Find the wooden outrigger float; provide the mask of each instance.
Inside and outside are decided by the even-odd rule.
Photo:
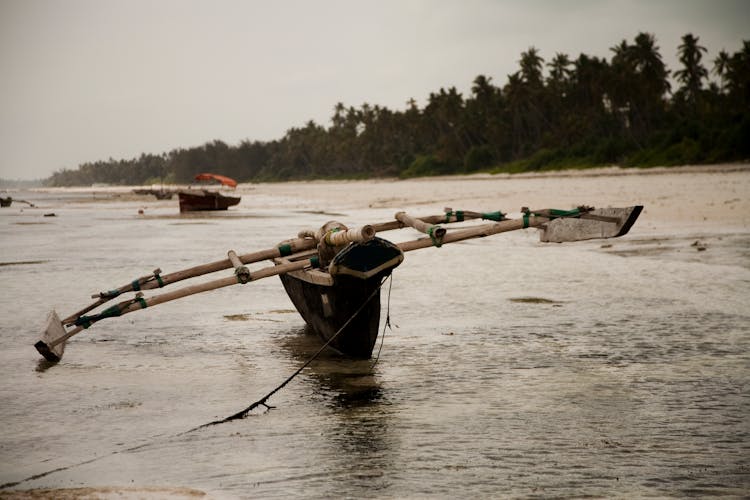
[[[34,346],[50,362],[60,361],[67,340],[97,322],[184,297],[236,284],[244,284],[278,274],[288,295],[307,324],[331,347],[352,358],[370,358],[378,335],[380,315],[380,289],[383,282],[403,260],[405,252],[532,227],[541,228],[540,239],[545,242],[564,242],[618,237],[627,233],[641,213],[642,206],[593,210],[589,207],[579,207],[572,210],[522,210],[521,218],[509,219],[501,212],[488,213],[446,210],[446,214],[427,217],[414,217],[399,211],[391,221],[350,229],[338,222],[329,222],[317,231],[303,231],[294,239],[282,242],[277,247],[242,255],[230,250],[225,259],[164,275],[159,269],[118,288],[92,295],[96,302],[61,320],[55,311],[50,312],[42,337]],[[142,292],[226,269],[234,269],[233,275],[144,298]],[[395,244],[376,235],[410,226],[425,234],[422,238]],[[110,300],[133,291],[135,296],[94,314],[89,313]],[[442,226],[470,220],[488,220],[479,225],[448,230]],[[272,261],[273,265],[251,272],[245,265],[266,260]]]

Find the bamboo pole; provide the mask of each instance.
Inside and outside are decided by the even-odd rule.
[[[82,315],[122,294],[127,292],[160,288],[179,281],[235,267],[229,258],[196,266],[160,276],[161,270],[157,269],[150,275],[144,276],[109,292],[101,292],[97,295],[92,296],[92,298],[100,297],[94,303],[62,320],[62,324],[69,324]],[[307,238],[297,238],[276,247],[237,256],[241,264],[248,264],[292,254],[315,248],[316,244],[314,240]]]
[[[475,219],[503,220],[504,215],[501,211],[483,213],[471,211],[456,211],[446,208],[446,214],[440,215],[417,217],[417,219],[425,223],[430,224],[452,223]],[[396,220],[373,224],[372,225],[378,233],[393,230],[400,229],[408,225],[398,220]]]
[[[229,258],[161,275],[161,269],[156,270],[150,275],[142,276],[132,282],[107,292],[101,292],[91,298],[99,298],[88,306],[62,320],[62,324],[69,324],[82,315],[124,293],[135,291],[159,288],[187,279],[204,275],[231,268],[236,267]],[[313,238],[297,238],[273,248],[237,256],[242,264],[248,264],[290,255],[317,247],[316,242]],[[354,241],[366,241],[373,238],[376,233],[405,227],[403,222],[396,220],[383,223],[369,225],[341,232],[331,233],[331,240],[337,245]],[[452,218],[446,222],[457,222],[456,216],[437,215],[418,218],[423,222],[434,224],[446,221],[446,217]],[[482,213],[463,211],[465,219],[483,217]]]
[[[247,283],[250,279],[251,274],[248,268],[244,266],[238,257],[234,250],[228,250],[228,257],[235,269],[235,274],[240,282],[243,284]]]
[[[342,231],[336,231],[334,230],[326,232],[320,239],[324,240],[327,245],[332,246],[338,246],[353,242],[362,243],[372,240],[375,236],[376,232],[374,227],[371,225],[366,225],[359,228],[349,229]]]
[[[446,230],[440,226],[431,224],[417,218],[415,218],[401,211],[396,213],[394,216],[395,219],[421,232],[429,235],[434,239],[441,242],[446,233]]]
[[[532,215],[523,218],[503,221],[451,232],[446,234],[443,239],[442,244],[451,243],[474,238],[478,238],[515,230],[523,229],[529,227],[536,227],[549,221],[549,217],[544,217]],[[435,246],[431,238],[421,238],[419,239],[398,243],[397,246],[404,252]]]
[[[161,269],[154,270],[152,274],[144,276],[118,288],[92,296],[96,301],[62,320],[62,324],[69,325],[76,321],[80,316],[113,299],[124,293],[161,288],[173,283],[231,268],[237,266],[228,258],[161,275]],[[317,243],[314,239],[307,237],[299,237],[276,247],[237,256],[241,264],[248,264],[290,255],[315,248]],[[373,238],[376,233],[402,228],[407,224],[399,220],[395,220],[329,234],[332,242],[337,245],[355,241],[366,241]],[[479,218],[486,218],[487,214],[468,211],[450,211],[446,214],[416,218],[412,218],[428,225],[443,222],[459,222],[463,220]],[[489,213],[489,215],[501,214],[499,212]]]
[[[128,313],[152,307],[164,303],[192,295],[242,283],[237,276],[230,276],[200,284],[192,285],[144,299],[140,295],[133,300],[124,302],[114,307],[118,308],[117,313],[93,318],[87,322],[86,326],[78,325],[60,337],[47,343],[47,348],[51,349],[93,324],[109,317],[118,317]],[[310,267],[315,265],[314,258],[267,267],[250,273],[249,282]]]

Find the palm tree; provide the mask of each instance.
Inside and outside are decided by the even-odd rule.
[[[654,36],[647,33],[639,33],[631,46],[625,41],[611,49],[615,54],[612,60],[613,78],[613,103],[617,109],[626,111],[628,115],[627,123],[635,138],[645,138],[652,132],[664,115],[666,106],[665,97],[670,88],[668,78],[669,72],[663,62]]]
[[[735,105],[742,106],[747,106],[750,101],[750,39],[743,41],[743,48],[738,52],[731,56],[726,73],[729,93],[730,97]]]
[[[542,86],[542,74],[544,59],[539,54],[538,50],[532,46],[527,51],[522,53],[519,62],[521,69],[521,76],[525,84],[536,87]]]
[[[465,118],[467,133],[471,138],[470,142],[473,144],[485,144],[487,141],[487,133],[490,121],[497,118],[495,107],[497,89],[491,83],[492,79],[483,75],[479,75],[473,80],[472,91],[473,97],[466,100]]]
[[[684,69],[675,72],[675,76],[682,84],[680,91],[687,102],[694,105],[699,96],[702,89],[702,80],[708,77],[708,73],[701,63],[702,53],[706,52],[706,48],[698,45],[699,38],[689,33],[682,37],[683,42],[678,48],[679,61],[684,65]]]
[[[725,91],[727,79],[727,75],[729,68],[731,60],[730,56],[725,50],[721,50],[718,55],[714,62],[713,72],[719,76],[720,80],[720,89],[723,93]]]

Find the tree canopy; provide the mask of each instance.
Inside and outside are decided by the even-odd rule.
[[[547,63],[535,46],[520,54],[519,69],[498,87],[485,74],[474,78],[470,95],[464,96],[453,86],[430,93],[422,109],[410,98],[402,111],[364,103],[357,108],[336,102],[328,128],[311,120],[300,127],[291,127],[281,139],[265,142],[247,140],[233,146],[216,139],[199,147],[181,148],[159,154],[142,153],[139,158],[100,160],[55,172],[45,183],[52,186],[88,185],[93,183],[136,184],[163,182],[187,183],[200,171],[212,171],[243,181],[274,181],[328,178],[406,177],[487,171],[508,172],[606,165],[643,166],[734,161],[750,159],[750,40],[733,54],[722,50],[709,69],[702,60],[706,50],[694,34],[685,34],[676,52],[681,65],[673,74],[675,90],[654,35],[640,32],[631,43],[625,39],[611,48],[611,60],[581,54],[574,58],[559,52]]]

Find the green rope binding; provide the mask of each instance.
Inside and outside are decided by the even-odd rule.
[[[313,268],[317,268],[320,267],[320,261],[318,257],[316,256],[312,257],[309,260]]]
[[[85,329],[88,329],[91,325],[92,324],[90,320],[91,318],[87,316],[80,316],[82,317],[77,318],[75,322],[74,323],[75,326],[81,326]]]
[[[447,211],[446,213],[444,222],[446,223],[450,223],[451,221],[450,219],[452,215],[456,217],[456,222],[463,222],[465,219],[464,211],[458,210],[454,211]]]
[[[98,319],[102,319],[107,318],[116,317],[121,315],[122,311],[118,305],[114,305],[106,309],[100,313]]]
[[[114,305],[104,310],[98,314],[87,316],[82,316],[76,319],[77,320],[73,323],[77,326],[83,326],[84,329],[89,328],[93,322],[108,318],[120,316],[122,312],[119,305]]]
[[[570,210],[550,209],[548,217],[552,219],[556,218],[567,217],[577,217],[581,215],[581,212],[578,208]],[[536,215],[540,215],[546,217],[548,215],[540,214],[533,214]]]
[[[140,280],[135,280],[131,282],[131,284],[133,291],[139,291],[141,290],[140,285]]]
[[[158,274],[154,274],[155,278],[160,288],[164,287],[165,285],[160,275]]]
[[[553,220],[557,218],[572,217],[579,217],[582,213],[581,209],[577,208],[571,210],[549,209],[548,211],[542,212],[531,212],[526,209],[523,213],[523,229],[528,228],[530,223],[530,216],[547,218]]]
[[[504,220],[505,220],[505,214],[500,211],[496,211],[494,212],[482,213],[480,217],[484,220],[490,220],[498,222]]]
[[[278,249],[281,257],[283,257],[288,256],[292,254],[292,248],[290,244],[283,244],[278,247]]]
[[[89,328],[93,323],[103,319],[121,316],[126,309],[133,304],[138,303],[142,309],[147,308],[147,301],[142,297],[133,298],[135,299],[111,306],[100,313],[88,316],[81,316],[76,319],[74,323],[75,326],[81,326],[85,329]]]

